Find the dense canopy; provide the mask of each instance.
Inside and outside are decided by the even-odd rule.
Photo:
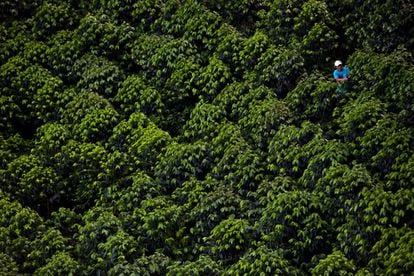
[[[0,8],[0,274],[69,275],[407,275],[414,272],[414,4],[407,0],[330,0],[69,0],[2,0]],[[332,77],[333,63],[340,58],[352,71],[352,81],[344,95],[337,93],[337,86]]]

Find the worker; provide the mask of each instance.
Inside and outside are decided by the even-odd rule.
[[[336,60],[334,64],[335,68],[334,73],[333,71],[333,76],[336,82],[338,83],[337,92],[340,96],[344,96],[345,92],[347,92],[348,88],[348,83],[351,77],[350,69],[346,66],[343,66],[343,64],[340,60]]]
[[[336,60],[334,64],[336,69],[334,70],[333,75],[334,79],[338,82],[343,81],[348,81],[348,80],[350,77],[350,70],[347,66],[343,66],[342,62],[340,60]]]

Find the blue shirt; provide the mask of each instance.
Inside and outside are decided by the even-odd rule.
[[[347,78],[350,73],[350,69],[348,67],[344,66],[341,71],[337,70],[337,69],[333,72],[333,76],[335,80],[339,78]]]

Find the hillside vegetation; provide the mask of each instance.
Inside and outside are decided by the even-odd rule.
[[[414,272],[414,19],[414,4],[407,0],[198,0],[2,0],[0,8],[0,275],[408,275]],[[332,76],[333,62],[339,58],[352,69],[353,81],[345,95],[338,95]]]

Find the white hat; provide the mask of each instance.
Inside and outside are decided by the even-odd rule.
[[[340,60],[336,60],[334,64],[335,66],[336,67],[343,64],[342,63]]]

